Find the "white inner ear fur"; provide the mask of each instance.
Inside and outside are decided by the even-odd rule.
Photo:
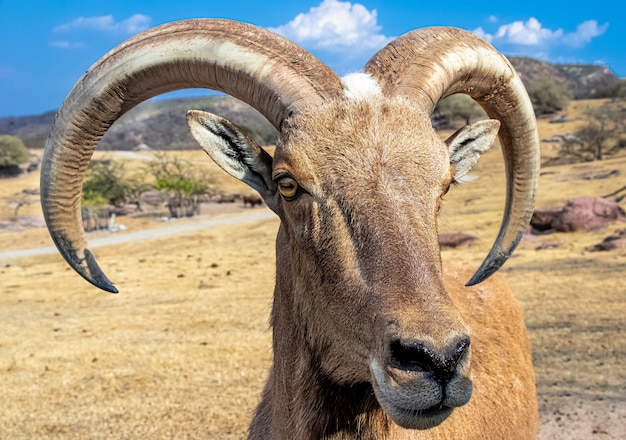
[[[223,136],[219,136],[215,133],[225,124],[224,119],[216,115],[206,112],[193,110],[188,112],[187,119],[190,130],[192,135],[205,152],[212,158],[215,163],[232,176],[240,180],[245,178],[246,171],[244,164],[235,159],[231,153],[232,147],[229,137]]]
[[[276,189],[271,179],[272,163],[272,157],[252,139],[235,126],[232,122],[207,112],[192,110],[187,113],[187,121],[193,136],[207,154],[224,170],[231,175],[247,184],[257,191],[268,202],[268,198],[272,197]]]
[[[455,174],[454,179],[458,182],[464,180],[472,180],[464,176],[473,168],[473,166],[479,161],[480,155],[489,149],[495,140],[500,127],[500,122],[496,120],[490,119],[476,122],[460,129],[452,135],[446,141],[450,156],[450,163],[455,167]]]

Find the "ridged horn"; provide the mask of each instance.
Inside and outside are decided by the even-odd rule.
[[[508,60],[488,43],[470,32],[451,27],[430,27],[410,32],[394,40],[372,57],[365,67],[365,71],[377,79],[387,96],[400,95],[408,97],[422,104],[431,113],[440,99],[455,93],[463,93],[472,97],[485,110],[489,117],[500,120],[501,124],[499,135],[505,163],[507,183],[505,208],[499,233],[485,260],[468,282],[468,286],[480,283],[498,270],[506,261],[518,244],[533,212],[539,173],[540,145],[533,108],[522,82]]]
[[[118,291],[100,269],[87,246],[81,219],[81,197],[83,178],[94,150],[107,129],[121,116],[136,105],[156,95],[183,88],[206,88],[224,92],[258,109],[278,130],[286,117],[309,105],[316,104],[341,93],[341,82],[334,72],[308,52],[280,36],[258,27],[228,20],[195,19],[169,23],[143,32],[122,43],[96,62],[76,84],[66,98],[58,113],[52,130],[46,142],[42,164],[41,185],[41,199],[45,220],[54,242],[65,259],[82,277],[101,289],[112,292]]]

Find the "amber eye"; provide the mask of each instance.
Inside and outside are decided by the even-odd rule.
[[[289,177],[282,177],[277,183],[279,191],[283,197],[287,200],[294,199],[298,194],[299,185],[293,178]]]

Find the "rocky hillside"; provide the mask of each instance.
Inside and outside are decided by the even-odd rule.
[[[0,118],[0,134],[6,134],[20,137],[24,143],[29,148],[43,148],[46,137],[54,121],[56,112],[53,111],[42,114],[29,116]]]
[[[571,89],[574,95],[574,99],[588,99],[605,97],[603,93],[609,85],[613,84],[619,79],[607,66],[595,65],[554,64],[529,58],[521,57],[509,57],[511,62],[520,75],[523,81],[527,86],[535,81],[549,78],[557,81],[566,83],[569,89]]]
[[[130,111],[117,121],[107,132],[97,147],[101,150],[131,150],[145,147],[161,150],[182,150],[199,148],[189,132],[186,121],[186,111],[190,109],[203,110],[228,118],[263,145],[275,143],[276,131],[259,112],[244,103],[229,96],[211,96],[202,98],[189,98],[162,100],[152,100],[141,104]],[[42,148],[55,116],[55,111],[36,116],[0,118],[0,134],[8,134],[20,137],[28,148]]]
[[[107,133],[98,147],[104,150],[132,150],[139,146],[162,150],[172,150],[195,149],[197,145],[189,133],[185,119],[187,109],[199,109],[218,114],[229,119],[253,135],[260,144],[272,144],[275,140],[276,133],[272,126],[255,110],[240,101],[227,96],[213,96],[211,97],[167,100],[161,99],[149,101],[140,105],[123,116]],[[527,86],[534,81],[548,78],[567,83],[574,94],[574,99],[584,99],[600,97],[607,87],[620,79],[607,67],[594,65],[560,65],[523,57],[509,57]],[[0,118],[0,134],[8,134],[20,137],[29,148],[42,148],[53,121],[55,112],[49,112],[41,115],[18,117]]]

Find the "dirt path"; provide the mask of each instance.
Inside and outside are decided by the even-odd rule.
[[[244,224],[254,223],[258,221],[275,217],[274,213],[266,209],[258,209],[229,216],[225,216],[205,218],[200,218],[196,221],[181,223],[175,222],[166,224],[165,226],[134,232],[121,232],[89,240],[89,247],[94,248],[141,240],[147,240],[192,232],[213,227],[225,225]],[[58,253],[57,247],[52,246],[27,249],[13,250],[0,252],[0,261],[10,259]]]

